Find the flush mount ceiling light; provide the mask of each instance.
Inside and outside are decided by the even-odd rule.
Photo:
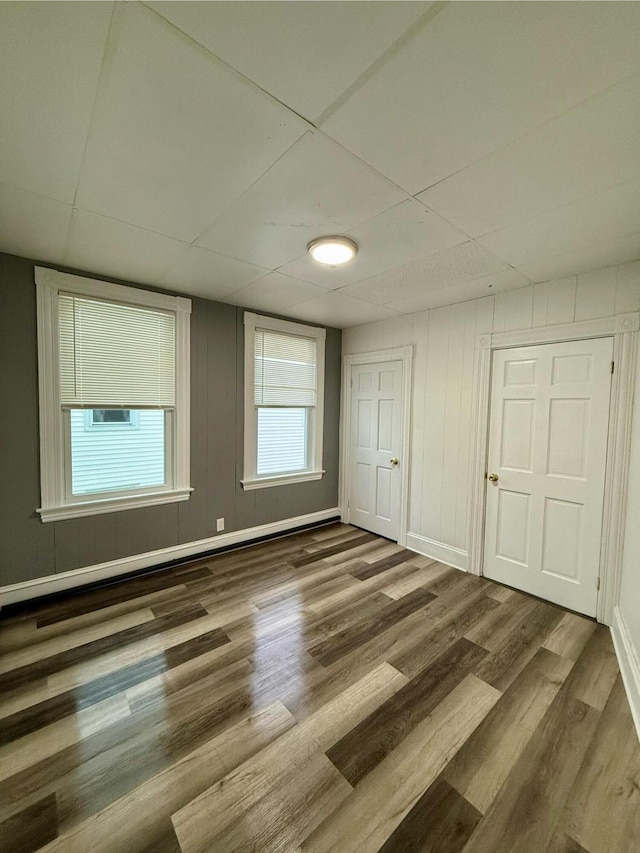
[[[308,244],[307,249],[313,259],[322,264],[333,266],[341,265],[353,259],[358,251],[357,243],[351,239],[343,236],[324,236],[313,240]]]

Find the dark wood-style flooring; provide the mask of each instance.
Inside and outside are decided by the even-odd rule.
[[[335,524],[4,615],[0,628],[0,851],[195,853],[199,851],[307,851],[411,853],[638,853],[640,849],[640,751],[607,628],[482,578],[469,576],[355,528]]]

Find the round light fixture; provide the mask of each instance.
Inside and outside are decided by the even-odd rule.
[[[313,240],[308,244],[307,249],[313,259],[322,264],[333,266],[341,265],[353,259],[358,251],[357,243],[351,239],[343,236],[324,236]]]

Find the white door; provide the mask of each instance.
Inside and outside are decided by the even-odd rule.
[[[351,427],[349,440],[350,468],[348,504],[349,520],[353,524],[396,541],[398,534],[401,493],[400,489],[401,477],[400,466],[405,464],[402,458],[402,361],[387,362],[352,366],[351,381]]]
[[[595,339],[495,351],[493,360],[487,490],[484,575],[592,617],[596,614],[611,378],[612,338]]]

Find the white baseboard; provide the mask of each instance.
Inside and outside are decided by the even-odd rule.
[[[413,533],[407,533],[406,542],[406,547],[419,553],[460,570],[467,571],[468,567],[468,552],[429,538]]]
[[[121,559],[94,565],[11,585],[0,587],[0,607],[21,601],[43,596],[152,567],[176,560],[181,560],[276,534],[289,532],[301,527],[341,516],[340,508],[333,508],[237,531],[221,534],[217,536],[139,554]]]
[[[613,642],[637,733],[640,740],[640,657],[633,643],[626,624],[619,607],[615,607],[614,611],[611,631]]]

